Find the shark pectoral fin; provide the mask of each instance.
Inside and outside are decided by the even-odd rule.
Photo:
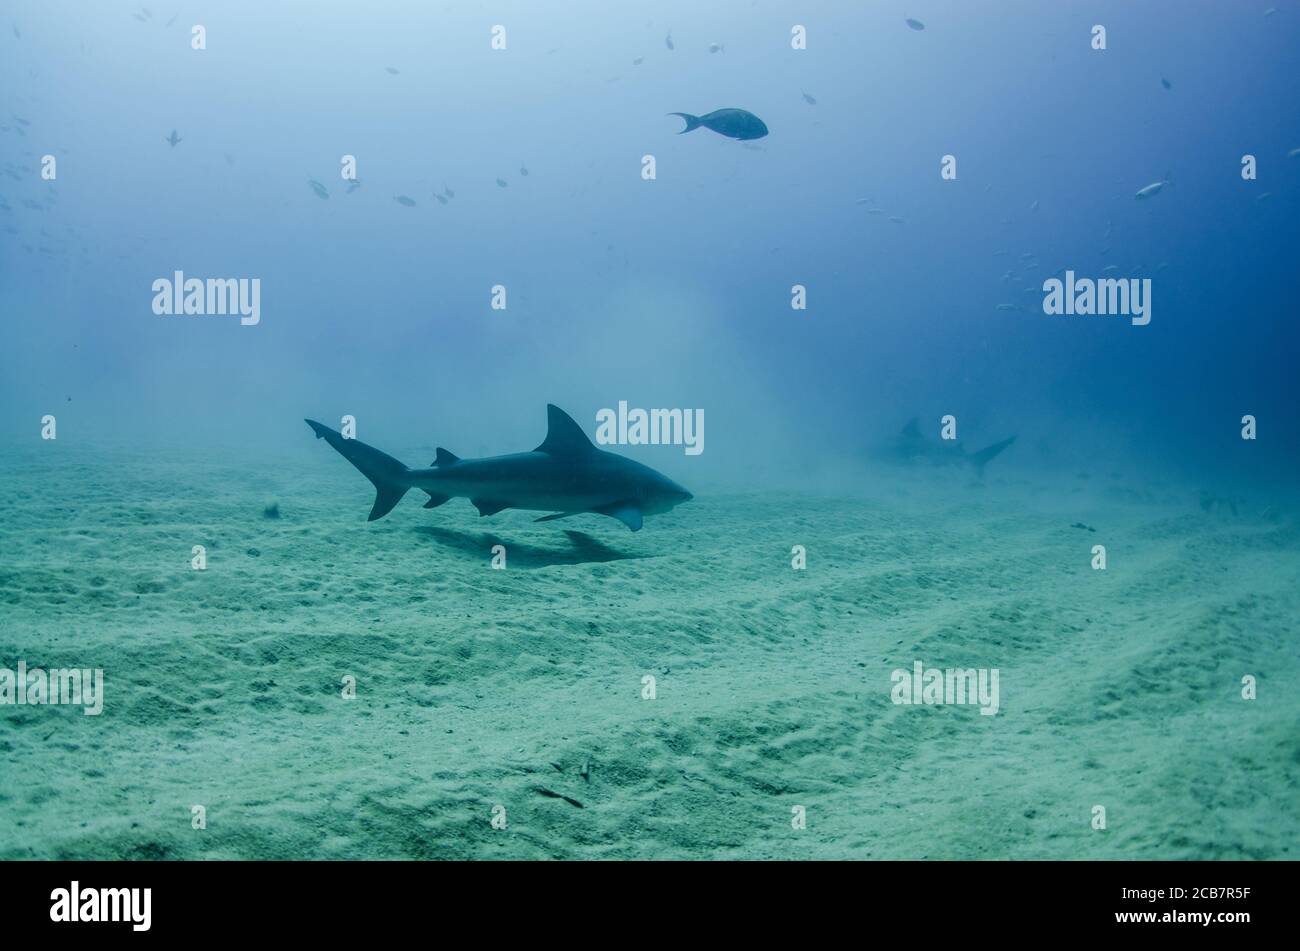
[[[469,501],[478,509],[480,517],[489,516],[511,507],[511,503],[488,499],[474,498]]]
[[[577,512],[559,512],[537,518],[534,522],[543,522],[555,520],[572,516],[572,515],[581,514]]]
[[[591,511],[615,518],[622,522],[633,532],[640,530],[643,524],[642,512],[633,503],[617,503]]]
[[[423,507],[427,509],[435,508],[448,502],[452,497],[447,495],[439,494],[432,492],[428,492],[429,498]]]

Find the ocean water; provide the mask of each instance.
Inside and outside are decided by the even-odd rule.
[[[10,4],[0,23],[0,858],[765,858],[1295,858],[1300,828],[1300,520],[1296,302],[1300,198],[1300,3],[1030,3],[384,3],[367,10],[306,4],[49,3]],[[311,418],[401,462],[365,455],[360,467],[404,496],[370,522],[377,488],[302,421]],[[741,141],[669,114],[747,109],[768,134]],[[674,409],[693,424],[651,444],[615,418]],[[184,279],[203,281],[190,309],[233,286],[247,289],[239,314],[186,313]],[[79,702],[55,704],[32,684],[56,670],[88,671]],[[596,475],[596,448],[640,463],[691,493],[671,498],[646,470]],[[1072,311],[1095,290],[1120,314],[1050,313],[1054,279]],[[477,469],[448,461],[530,452],[549,435],[554,451]]]

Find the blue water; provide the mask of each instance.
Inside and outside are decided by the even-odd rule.
[[[1295,417],[1297,178],[1300,9],[1217,3],[1103,3],[1077,10],[1035,3],[837,5],[794,11],[777,5],[665,3],[621,12],[602,4],[391,5],[367,14],[302,4],[232,3],[210,10],[155,6],[50,2],[7,10],[0,73],[4,104],[0,305],[7,318],[0,379],[0,424],[7,440],[36,439],[43,414],[56,412],[63,437],[192,442],[303,439],[302,415],[366,418],[368,433],[501,451],[537,440],[548,400],[590,424],[601,406],[703,407],[710,439],[696,470],[732,479],[854,454],[919,413],[934,432],[946,412],[979,433],[1021,432],[1023,464],[1061,444],[1145,457],[1193,472],[1274,481],[1294,471],[1300,426]],[[1153,321],[1043,316],[1034,287],[1059,266],[1099,279],[1106,264],[1153,280]],[[179,269],[191,276],[261,278],[261,324],[153,315],[151,283]],[[754,111],[772,130],[755,151],[703,129],[679,137],[673,111],[701,113],[729,105]],[[1014,284],[999,280],[1024,254],[1041,264]],[[355,155],[361,188],[347,194],[340,156]],[[1241,415],[1258,417],[1259,440],[1239,439]],[[1167,176],[1172,184],[1145,203],[1134,192]],[[39,179],[39,157],[57,157],[57,181]],[[791,285],[808,287],[808,310],[790,309]],[[1258,181],[1241,180],[1244,153],[1258,156]],[[1107,27],[1107,50],[1090,49],[1093,22]],[[792,25],[807,26],[807,50],[790,49]],[[493,285],[507,287],[508,310],[489,308]],[[957,180],[940,179],[942,155],[957,157]],[[206,27],[207,49],[189,48],[193,23]],[[507,50],[490,49],[492,25],[505,26]],[[657,180],[640,178],[645,154],[657,159]]]

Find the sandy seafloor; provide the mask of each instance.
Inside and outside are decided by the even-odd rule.
[[[539,525],[518,511],[481,519],[464,499],[427,512],[414,492],[386,520],[366,525],[370,485],[322,444],[272,464],[211,453],[91,451],[57,443],[0,456],[0,666],[90,666],[106,670],[105,713],[96,719],[70,707],[0,707],[0,858],[359,858],[1296,858],[1300,831],[1300,531],[1295,510],[1245,502],[1238,514],[1201,511],[1193,486],[1146,487],[1138,476],[1041,480],[992,473],[984,486],[943,470],[866,483],[858,494],[708,491],[636,534],[598,515]],[[891,670],[925,665],[999,668],[1001,712],[891,704]],[[1090,569],[1090,546],[1107,544],[1109,569]],[[508,569],[488,568],[492,544],[507,546]],[[1259,699],[1240,699],[1242,675],[1258,676]],[[208,570],[190,570],[193,544],[208,547]],[[791,545],[807,546],[808,570],[791,570]],[[343,676],[358,678],[358,700],[340,698]],[[193,804],[207,807],[207,829],[191,829]],[[1095,804],[1107,807],[1107,830],[1090,827]],[[657,677],[657,699],[641,699],[644,675]],[[807,829],[791,829],[795,805],[807,808]],[[490,825],[495,804],[506,808],[507,829]],[[273,499],[282,517],[262,516]]]

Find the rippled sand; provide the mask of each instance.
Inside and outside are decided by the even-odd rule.
[[[636,534],[598,515],[539,525],[516,511],[481,520],[463,499],[427,512],[413,493],[386,520],[366,525],[371,489],[342,459],[307,451],[271,465],[225,458],[56,449],[5,453],[0,470],[0,665],[103,667],[107,693],[102,717],[63,707],[0,707],[0,858],[1297,858],[1300,700],[1296,621],[1300,614],[1300,532],[1294,511],[1247,505],[1239,515],[1202,512],[1191,488],[1152,491],[994,479],[980,487],[940,472],[879,483],[856,496],[708,491]],[[894,706],[889,674],[918,660],[939,667],[998,667],[1001,711],[982,717],[977,707]],[[1090,570],[1090,547],[1107,545],[1109,569]],[[1259,700],[1239,698],[1244,674],[1258,677]],[[492,545],[506,546],[507,570],[489,568]],[[194,544],[207,546],[207,570],[189,568]],[[807,570],[790,569],[794,544],[807,546]],[[207,829],[191,829],[192,805],[206,807]],[[1106,807],[1107,830],[1091,829],[1093,806]],[[357,700],[340,697],[344,677],[356,677]],[[807,829],[791,828],[794,806],[806,808]],[[656,699],[642,699],[644,677],[655,677]]]

